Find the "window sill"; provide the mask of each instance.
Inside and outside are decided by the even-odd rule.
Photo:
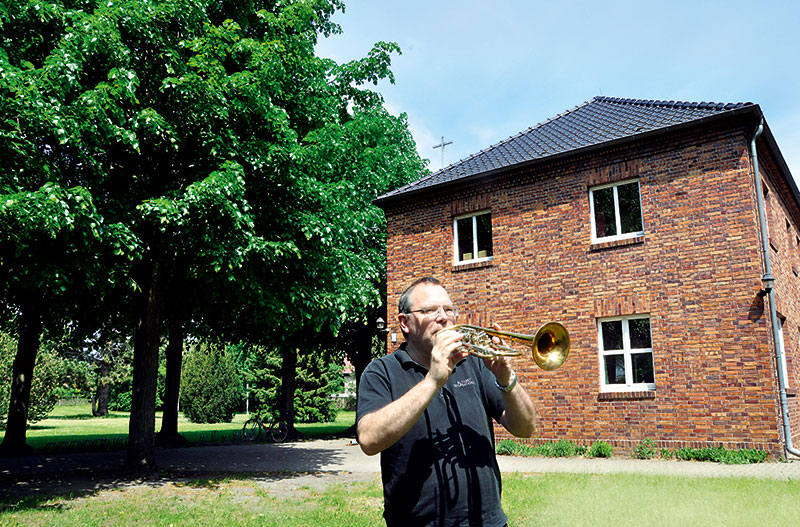
[[[616,392],[602,392],[598,394],[598,401],[632,400],[650,400],[655,399],[656,392],[648,390],[649,391],[638,391]]]
[[[589,247],[592,252],[611,248],[634,245],[640,244],[644,243],[645,239],[644,235],[640,236],[637,236],[630,238],[604,242],[598,242],[594,243]]]
[[[471,262],[454,264],[452,267],[452,272],[456,272],[489,267],[493,266],[493,257],[486,260]]]

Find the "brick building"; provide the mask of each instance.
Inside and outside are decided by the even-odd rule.
[[[717,446],[764,449],[775,455],[784,454],[784,431],[800,429],[800,410],[793,390],[800,382],[800,194],[767,124],[757,139],[756,164],[750,148],[764,115],[758,105],[648,101],[597,97],[588,102],[424,178],[382,196],[376,202],[386,213],[388,228],[388,309],[390,350],[403,340],[396,321],[397,299],[415,277],[431,275],[443,281],[461,311],[458,322],[488,326],[495,321],[510,331],[533,333],[543,322],[557,320],[569,329],[572,345],[568,362],[555,372],[543,372],[526,356],[515,361],[520,380],[530,391],[539,412],[538,442],[565,439],[586,445],[601,439],[627,451],[646,437],[666,448]],[[774,338],[782,355],[788,422],[782,420]],[[768,243],[762,244],[755,179],[761,179]],[[775,281],[772,292],[761,282],[766,270],[765,244]],[[778,325],[773,332],[770,312],[773,305]]]

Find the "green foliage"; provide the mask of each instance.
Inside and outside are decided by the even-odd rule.
[[[593,457],[608,458],[612,457],[613,451],[613,447],[608,443],[604,441],[600,440],[593,443],[588,449],[587,454],[589,457]]]
[[[295,421],[301,423],[307,423],[330,422],[336,419],[337,409],[331,396],[335,393],[336,387],[344,384],[340,373],[341,367],[331,363],[326,363],[324,356],[310,353],[299,356],[296,383],[296,389],[294,397],[295,411]]]
[[[651,459],[656,456],[656,451],[655,444],[653,440],[648,438],[645,438],[634,448],[633,453],[634,457],[640,459]]]
[[[37,357],[31,388],[30,401],[28,409],[28,423],[34,423],[46,418],[58,401],[59,395],[59,384],[65,377],[64,364],[51,345],[43,345]],[[0,429],[5,429],[10,398],[13,361],[17,351],[17,343],[15,338],[4,332],[0,332],[0,406],[3,410],[0,414]]]
[[[686,447],[674,450],[676,458],[682,460],[705,461],[710,461],[727,464],[741,464],[760,463],[766,460],[768,453],[759,449],[744,449],[728,450],[721,446],[717,447],[693,448]]]
[[[294,398],[295,422],[304,423],[329,422],[336,420],[337,409],[331,397],[343,383],[341,375],[341,365],[328,361],[323,353],[304,353],[299,355],[295,379],[296,384]],[[280,388],[280,370],[282,362],[281,354],[277,350],[258,346],[253,346],[253,354],[256,364],[247,376],[247,380],[256,412],[267,420],[276,420],[278,416],[278,400]]]
[[[241,402],[242,381],[233,359],[225,353],[225,346],[216,343],[202,342],[188,349],[182,371],[180,397],[181,408],[185,416],[193,423],[211,423],[230,422]]]
[[[513,440],[506,439],[497,444],[496,451],[498,454],[534,457],[538,456],[545,457],[573,457],[584,453],[585,449],[567,440],[561,440],[554,442],[537,445],[533,445],[523,444]]]
[[[378,42],[365,58],[342,64],[313,55],[317,37],[341,31],[330,17],[345,6],[338,0],[292,0],[285,2],[199,2],[191,0],[34,1],[4,2],[0,14],[0,208],[0,241],[0,273],[0,308],[9,313],[32,288],[57,312],[47,314],[44,326],[52,331],[58,320],[99,318],[96,312],[137,309],[127,321],[141,317],[144,302],[130,302],[130,295],[144,292],[148,283],[131,271],[153,262],[165,304],[148,307],[198,324],[198,333],[219,336],[229,341],[268,342],[278,350],[294,352],[296,341],[335,335],[345,321],[367,320],[368,311],[380,305],[385,271],[385,218],[372,199],[425,174],[425,163],[419,158],[404,115],[395,118],[385,110],[381,96],[367,87],[392,78],[389,66],[397,44]],[[136,350],[152,358],[156,349]]]
[[[661,448],[660,453],[662,459],[671,459],[675,455],[673,451],[667,448]]]

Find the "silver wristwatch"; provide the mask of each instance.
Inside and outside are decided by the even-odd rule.
[[[495,381],[496,387],[500,390],[504,392],[510,392],[514,388],[517,383],[517,377],[516,372],[512,370],[511,378],[507,386],[503,386],[499,384],[496,378]]]

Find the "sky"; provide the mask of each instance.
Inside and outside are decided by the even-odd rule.
[[[384,96],[386,107],[394,114],[406,113],[421,156],[429,159],[432,171],[442,168],[442,148],[432,148],[445,139],[444,166],[452,164],[601,95],[626,98],[704,102],[751,102],[759,104],[795,180],[800,182],[800,2],[785,0],[738,1],[700,0],[647,1],[613,0],[602,1],[470,0],[345,0],[346,8],[332,17],[342,28],[342,34],[320,39],[316,53],[342,63],[366,56],[376,41],[397,42],[403,53],[392,58],[395,83],[381,82],[375,89]]]

